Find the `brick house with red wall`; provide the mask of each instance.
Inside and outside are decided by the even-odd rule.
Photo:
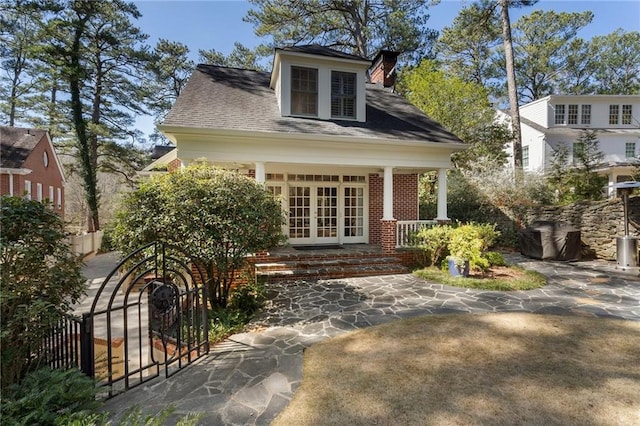
[[[38,129],[0,126],[0,195],[25,196],[30,199],[49,202],[53,210],[62,217],[64,217],[65,196],[64,192],[65,180],[64,173],[47,131]]]
[[[446,204],[447,170],[451,168],[451,153],[467,148],[462,141],[394,92],[397,53],[382,50],[373,61],[316,45],[276,49],[272,73],[242,69],[205,65],[198,66],[159,129],[176,145],[176,150],[161,161],[170,162],[172,170],[201,159],[252,176],[281,199],[288,220],[284,231],[291,246],[309,246],[367,244],[380,246],[385,253],[395,254],[405,220],[415,224],[419,222],[418,176],[429,171],[438,171],[438,207],[436,221],[448,221]],[[157,167],[157,162],[145,169]]]

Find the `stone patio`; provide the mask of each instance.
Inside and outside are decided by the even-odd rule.
[[[428,282],[409,274],[329,280],[301,280],[269,284],[269,303],[262,314],[253,321],[251,331],[235,335],[213,348],[209,356],[168,379],[159,378],[107,401],[104,407],[117,418],[129,407],[138,404],[144,412],[155,413],[171,404],[177,408],[171,422],[191,411],[205,413],[200,425],[267,425],[284,409],[293,396],[302,378],[303,350],[313,344],[346,332],[403,318],[432,314],[467,314],[513,312],[529,312],[543,314],[575,315],[640,321],[640,279],[636,271],[624,272],[607,262],[583,262],[569,263],[532,261],[513,254],[510,261],[542,273],[549,278],[548,285],[538,290],[511,292],[483,291],[457,288]]]

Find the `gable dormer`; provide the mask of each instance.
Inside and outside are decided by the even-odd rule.
[[[281,115],[286,116],[313,118],[325,120],[343,120],[366,121],[366,103],[365,90],[367,78],[367,71],[372,63],[368,60],[324,47],[313,45],[276,49],[270,87],[275,91]]]

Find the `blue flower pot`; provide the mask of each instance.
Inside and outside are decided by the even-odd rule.
[[[456,265],[454,258],[448,258],[448,265],[449,271],[451,276],[456,276],[469,277],[469,261],[464,261],[463,265]]]

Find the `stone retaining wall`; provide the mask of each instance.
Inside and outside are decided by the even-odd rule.
[[[608,200],[597,202],[590,202],[586,201],[564,206],[540,207],[531,207],[522,212],[521,221],[526,225],[538,220],[562,221],[572,225],[580,230],[583,247],[600,259],[616,260],[616,236],[624,236],[623,204],[620,198]],[[640,196],[629,197],[629,215],[630,219],[629,232],[631,236],[640,237]]]

